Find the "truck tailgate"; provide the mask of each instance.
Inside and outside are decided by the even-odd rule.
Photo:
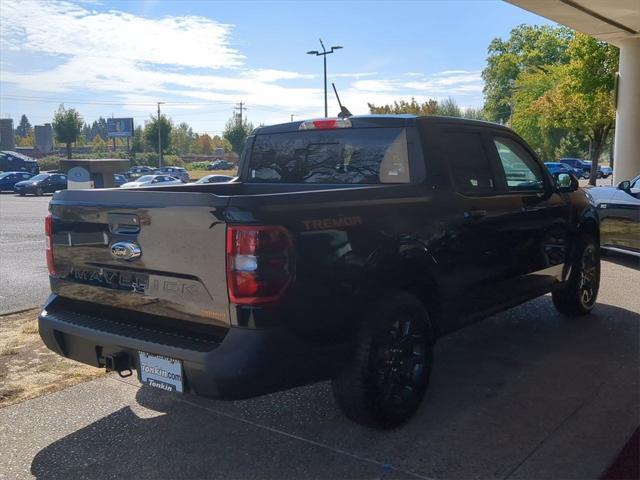
[[[52,244],[55,273],[51,278],[52,291],[62,297],[96,304],[97,314],[101,305],[220,327],[229,326],[229,317],[225,259],[225,224],[223,214],[229,198],[208,193],[169,191],[106,190],[57,192],[50,204],[52,219]]]

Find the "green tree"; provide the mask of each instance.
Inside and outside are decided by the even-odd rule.
[[[170,143],[174,152],[179,155],[194,152],[196,137],[191,127],[187,123],[183,122],[176,127],[172,129],[170,133]]]
[[[615,123],[615,108],[613,98],[613,92],[619,56],[617,48],[604,42],[599,41],[585,34],[577,33],[567,49],[569,60],[568,64],[553,66],[548,71],[556,80],[555,84],[532,104],[532,108],[541,116],[541,123],[546,128],[565,128],[585,135],[590,140],[590,159],[593,163],[590,180],[590,184],[595,185],[599,158],[608,142]]]
[[[481,108],[467,107],[464,111],[463,115],[462,116],[467,119],[478,120],[486,120],[485,111]]]
[[[107,151],[108,147],[108,143],[98,134],[96,134],[91,143],[92,149],[95,152],[102,152]]]
[[[210,155],[213,150],[213,144],[212,139],[209,135],[205,133],[205,134],[197,136],[196,141],[197,152],[206,155]]]
[[[145,144],[144,131],[142,126],[138,125],[134,130],[134,134],[132,139],[131,148],[133,153],[141,153],[145,151]]]
[[[82,130],[83,122],[81,115],[74,108],[66,109],[62,103],[56,112],[55,112],[52,124],[56,140],[66,145],[67,155],[68,160],[72,158],[71,146],[76,141]]]
[[[32,127],[26,115],[24,113],[21,117],[19,124],[16,128],[16,134],[21,137],[24,138],[28,136],[32,131]]]
[[[589,154],[589,141],[587,137],[579,132],[570,132],[561,138],[558,145],[555,149],[554,154],[554,158],[561,158],[565,157],[574,158],[587,158]]]
[[[434,99],[430,99],[422,103],[417,102],[413,96],[410,101],[401,99],[390,104],[378,106],[368,102],[368,106],[371,114],[412,114],[420,116],[429,115],[436,115],[462,117],[462,111],[453,98],[449,97],[439,102]]]
[[[21,137],[20,135],[16,135],[15,140],[16,145],[22,147],[30,147],[35,146],[35,143],[34,132],[32,128],[25,137]]]
[[[509,126],[522,136],[544,161],[551,161],[555,159],[555,152],[562,138],[568,133],[566,129],[562,129],[543,122],[543,114],[534,106],[535,102],[558,82],[557,71],[546,69],[520,73],[514,85],[511,103],[512,111],[509,120]]]
[[[462,113],[460,108],[457,104],[453,98],[449,97],[439,102],[438,103],[438,107],[436,113],[438,115],[444,116],[461,117]]]
[[[396,101],[392,104],[377,106],[369,102],[368,105],[371,114],[404,114],[427,115],[433,115],[438,114],[438,102],[434,99],[430,99],[422,103],[417,102],[413,96],[409,102],[403,99]]]
[[[224,152],[230,152],[232,151],[232,147],[228,140],[218,135],[214,135],[212,138],[212,144],[213,148],[223,148]]]
[[[158,152],[158,121],[157,117],[152,117],[145,125],[144,132],[144,136],[146,144],[152,151]],[[168,150],[170,146],[170,135],[173,127],[172,122],[164,115],[160,115],[160,138],[162,153]]]
[[[233,152],[240,154],[246,139],[253,129],[253,124],[248,122],[246,118],[241,122],[238,116],[228,120],[223,133],[223,138],[227,140],[231,146]]]
[[[573,37],[573,30],[564,27],[520,25],[512,30],[509,37],[506,41],[496,37],[489,45],[488,50],[487,66],[483,69],[482,76],[485,83],[483,91],[485,99],[484,109],[487,119],[506,124],[512,113],[512,98],[515,82],[522,72],[533,71],[540,69],[545,70],[550,66],[565,64],[568,60],[566,51],[570,41]]]

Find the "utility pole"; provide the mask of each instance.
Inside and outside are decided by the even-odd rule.
[[[327,94],[327,69],[326,56],[332,53],[336,50],[344,48],[341,46],[332,46],[330,51],[327,51],[321,38],[319,40],[322,48],[322,52],[316,51],[308,51],[307,54],[312,55],[321,56],[323,57],[324,77],[324,109],[325,117],[328,117]]]
[[[162,168],[162,158],[161,137],[161,126],[160,117],[161,119],[160,106],[162,104],[164,104],[164,102],[157,102],[157,117],[158,139],[158,145],[159,155],[158,168]]]
[[[243,106],[246,105],[242,102],[244,101],[240,101],[237,107],[239,110],[239,122],[242,126],[243,118],[243,108],[245,109],[247,108]]]

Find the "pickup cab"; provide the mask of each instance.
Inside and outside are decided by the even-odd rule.
[[[551,175],[523,140],[502,125],[453,118],[400,115],[318,119],[257,128],[247,140],[240,162],[237,180],[227,183],[56,192],[46,217],[47,260],[52,292],[39,317],[40,335],[50,349],[66,357],[128,376],[135,370],[141,382],[163,390],[228,399],[245,398],[330,379],[337,403],[354,422],[389,429],[409,419],[423,399],[432,367],[434,342],[440,337],[471,322],[550,292],[558,310],[569,317],[588,314],[596,303],[600,272],[598,215],[572,175]]]

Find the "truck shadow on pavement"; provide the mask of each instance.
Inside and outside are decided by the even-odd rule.
[[[38,478],[297,478],[415,478],[419,476],[447,478],[504,478],[518,470],[525,477],[597,477],[608,465],[636,426],[638,402],[639,313],[600,303],[591,316],[569,321],[557,315],[547,295],[440,339],[430,389],[418,415],[401,428],[387,432],[374,431],[349,422],[338,412],[327,382],[245,401],[225,402],[189,396],[175,396],[142,387],[129,404],[47,446],[34,457],[30,472]],[[544,453],[554,457],[553,470],[526,471],[525,459],[544,463]],[[577,438],[570,442],[558,440],[566,429]],[[118,390],[137,387],[110,380]],[[92,409],[92,398],[86,398],[86,409]]]

